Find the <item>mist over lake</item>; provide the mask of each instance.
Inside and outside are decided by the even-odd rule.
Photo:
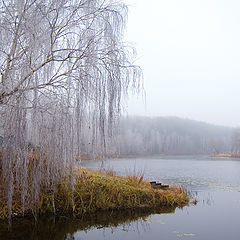
[[[239,220],[240,212],[240,113],[239,109],[240,95],[240,34],[239,30],[240,20],[240,2],[236,0],[203,0],[199,1],[185,0],[54,0],[0,0],[0,239],[33,240],[77,240],[154,239],[171,240],[177,239],[214,240],[238,240],[240,236]]]

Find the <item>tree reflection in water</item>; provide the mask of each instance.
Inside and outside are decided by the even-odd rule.
[[[144,231],[149,223],[145,219],[152,214],[172,213],[176,210],[173,206],[172,208],[144,209],[130,210],[106,211],[102,211],[91,214],[86,214],[79,218],[70,217],[62,216],[59,217],[49,216],[40,217],[36,223],[33,218],[15,219],[12,220],[10,229],[8,222],[0,222],[0,239],[25,240],[47,240],[71,240],[75,239],[75,233],[79,231],[87,231],[94,228],[115,228],[120,226],[125,231],[129,231],[133,226],[132,222],[137,222],[141,225],[141,229]],[[134,230],[139,231],[137,223]]]

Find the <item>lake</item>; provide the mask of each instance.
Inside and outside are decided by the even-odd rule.
[[[0,229],[0,239],[37,239],[82,240],[86,239],[109,240],[133,240],[137,239],[164,240],[186,239],[201,240],[238,240],[240,236],[240,160],[236,159],[214,158],[203,156],[167,156],[169,157],[133,158],[124,158],[116,159],[83,161],[82,165],[93,169],[97,169],[101,167],[115,171],[117,175],[140,174],[144,173],[145,180],[153,180],[168,184],[175,184],[184,186],[194,199],[198,201],[197,205],[191,204],[181,209],[159,209],[149,210],[100,212],[95,214],[85,216],[81,219],[71,219],[63,217],[57,218],[51,216],[38,219],[38,223],[34,223],[31,219],[19,220],[12,223],[12,231],[7,231],[7,228]]]

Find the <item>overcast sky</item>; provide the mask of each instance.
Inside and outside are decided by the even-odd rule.
[[[144,84],[146,92],[146,105],[141,98],[130,98],[128,106],[128,115],[176,116],[229,126],[240,126],[240,10],[240,0],[234,0],[125,0],[129,7],[129,13],[126,40],[134,44],[138,53],[138,59],[136,63],[142,67],[144,76]]]

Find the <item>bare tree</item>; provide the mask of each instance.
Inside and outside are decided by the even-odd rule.
[[[0,108],[3,136],[1,170],[1,178],[4,183],[8,200],[9,216],[11,215],[12,199],[16,190],[20,190],[21,194],[23,211],[26,202],[32,201],[36,208],[39,199],[40,187],[43,183],[54,191],[56,182],[61,178],[71,173],[73,188],[74,178],[73,171],[76,159],[80,156],[84,140],[91,152],[95,154],[104,154],[107,150],[112,137],[112,129],[116,120],[120,115],[122,97],[127,94],[129,87],[139,90],[141,73],[139,68],[130,63],[135,52],[123,43],[122,39],[127,13],[127,8],[121,1],[109,0],[58,0],[54,1],[44,0],[1,0],[0,7],[0,71],[1,75],[0,86]],[[30,161],[28,155],[30,142],[40,153],[38,161]],[[29,164],[33,164],[29,181]]]
[[[118,146],[118,151],[120,155],[145,155],[168,154],[192,155],[197,154],[210,154],[230,151],[231,145],[232,128],[217,126],[187,119],[182,119],[174,117],[150,117],[137,116],[133,117],[122,117],[121,119],[120,130],[118,134],[119,143]],[[239,129],[235,131],[232,141],[232,148],[236,153],[240,145]]]
[[[240,128],[236,128],[233,133],[232,138],[232,147],[231,151],[234,153],[239,153],[240,151]]]

